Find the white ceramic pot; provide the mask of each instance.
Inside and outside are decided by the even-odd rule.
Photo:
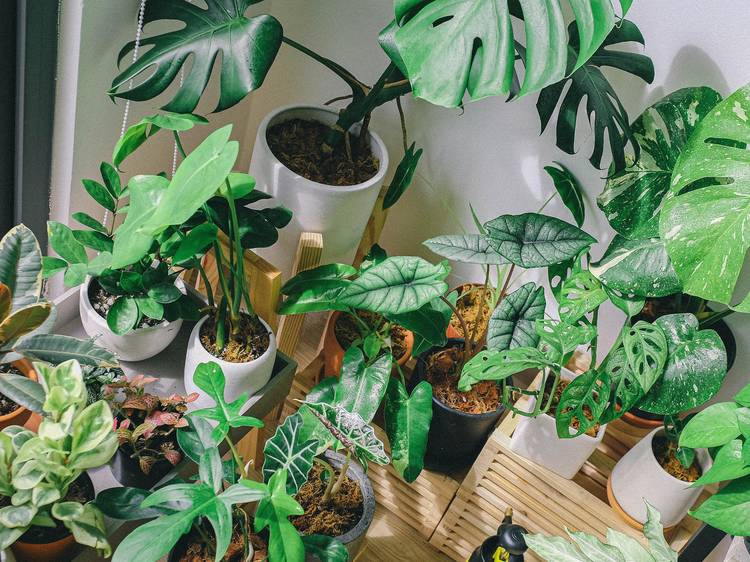
[[[169,346],[179,332],[183,322],[181,318],[171,322],[165,321],[153,327],[141,328],[132,331],[124,335],[117,335],[110,330],[105,319],[93,308],[88,296],[88,290],[91,279],[90,277],[80,286],[79,307],[79,312],[83,328],[90,337],[97,339],[97,344],[117,354],[120,360],[129,361],[140,361],[155,356]],[[182,281],[178,278],[175,284],[184,293],[185,289]]]
[[[655,436],[663,433],[663,428],[656,428],[640,441],[617,462],[612,472],[610,481],[611,491],[620,508],[628,515],[640,523],[646,523],[647,517],[645,499],[660,512],[662,524],[666,527],[672,527],[681,521],[698,498],[703,487],[693,487],[689,483],[673,477],[660,466],[652,450],[652,441]],[[706,450],[696,450],[696,456],[704,473],[711,467],[711,460]]]
[[[282,203],[292,210],[293,216],[289,225],[279,231],[279,241],[271,247],[258,250],[259,254],[282,271],[284,278],[289,278],[300,235],[303,231],[323,234],[324,247],[321,263],[351,263],[385,178],[389,162],[387,149],[378,135],[370,130],[369,138],[372,151],[381,164],[377,174],[366,182],[350,186],[331,186],[308,180],[285,167],[272,153],[267,143],[266,132],[270,126],[295,118],[311,119],[327,124],[335,124],[338,114],[333,109],[316,106],[299,105],[279,108],[267,115],[259,127],[253,150],[249,173],[256,178],[257,188],[275,197],[278,201],[272,204]],[[352,131],[358,132],[359,124]]]
[[[190,410],[214,406],[214,400],[207,396],[193,383],[193,375],[199,364],[213,361],[221,367],[226,379],[225,392],[225,401],[230,402],[234,401],[243,393],[248,393],[250,398],[267,383],[271,377],[276,356],[277,345],[275,336],[269,325],[263,320],[259,318],[269,333],[270,339],[268,348],[262,356],[252,361],[239,363],[231,362],[217,358],[208,352],[200,341],[200,328],[209,317],[204,317],[194,327],[189,337],[184,370],[184,382],[187,393],[196,392],[200,395],[198,399],[190,404]]]

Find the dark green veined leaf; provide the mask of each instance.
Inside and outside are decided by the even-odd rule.
[[[750,85],[746,85],[719,104],[700,122],[686,144],[674,168],[670,190],[665,199],[660,218],[660,233],[685,293],[729,305],[739,311],[750,312],[750,296],[746,296],[735,306],[732,299],[750,244],[747,225],[750,220],[750,167],[748,163],[746,146],[750,141],[750,125],[747,117],[750,112]]]
[[[186,416],[188,427],[184,428],[179,428],[177,432],[177,440],[181,450],[185,453],[185,455],[197,464],[208,448],[217,447],[219,443],[213,439],[212,433],[213,428],[207,420],[200,417]]]
[[[139,317],[138,307],[134,298],[121,296],[113,304],[107,314],[107,322],[108,326],[115,334],[122,335],[127,333],[136,327]]]
[[[206,9],[183,0],[164,0],[146,6],[144,25],[159,20],[177,20],[185,24],[180,29],[144,38],[141,45],[152,47],[113,80],[109,94],[137,101],[152,99],[164,91],[174,80],[185,61],[189,58],[193,61],[175,96],[165,109],[178,113],[192,113],[208,83],[217,56],[221,53],[221,83],[219,100],[216,111],[221,111],[234,105],[262,84],[281,44],[282,28],[276,19],[267,15],[245,17],[244,13],[255,0],[228,1],[208,0]],[[127,86],[128,81],[155,67],[155,71],[135,87]],[[130,42],[120,53],[120,61],[134,46]]]
[[[248,208],[243,200],[239,200],[234,203],[237,216],[242,247],[246,249],[260,248],[272,246],[278,239],[278,229],[286,225],[291,219],[292,214],[290,210],[283,206],[258,210]],[[231,235],[230,225],[231,223],[229,203],[223,197],[212,197],[207,204],[211,214],[210,219],[216,223],[223,232],[229,236]]]
[[[658,324],[653,324],[643,321],[638,321],[623,333],[623,346],[630,371],[641,387],[644,393],[648,393],[651,388],[662,374],[668,357],[668,346],[665,334]]]
[[[110,211],[114,211],[116,207],[115,201],[105,186],[94,180],[88,179],[83,179],[82,184],[89,195],[102,207]]]
[[[600,419],[600,423],[605,424],[619,418],[634,407],[645,394],[628,363],[624,348],[620,347],[608,356],[605,364],[601,367],[609,377],[612,385],[612,392],[610,396],[610,401]]]
[[[304,545],[306,554],[316,557],[322,562],[347,562],[349,559],[349,555],[344,544],[335,538],[317,534],[315,535],[308,535],[302,536],[302,541]]]
[[[535,347],[539,339],[535,329],[535,321],[543,318],[546,304],[543,287],[538,287],[533,283],[527,283],[512,293],[506,296],[490,316],[487,333],[487,345],[488,349],[500,351],[518,347]]]
[[[670,260],[663,241],[659,238],[629,240],[620,235],[616,235],[601,260],[590,267],[591,273],[610,289],[619,291],[625,295],[639,297],[661,297],[681,292],[681,285]]]
[[[34,412],[42,412],[42,408],[46,395],[45,391],[41,384],[27,377],[10,373],[0,374],[0,394],[4,395],[12,400],[17,404],[26,408]]]
[[[585,373],[573,378],[564,389],[555,413],[556,426],[558,436],[562,438],[572,438],[583,434],[591,428],[595,426],[606,409],[609,399],[610,386],[611,382],[606,372],[591,369]]]
[[[376,243],[372,245],[370,249],[363,259],[360,265],[360,272],[362,273],[371,267],[383,262],[388,256],[386,251]]]
[[[678,90],[663,98],[647,109],[632,123],[631,130],[641,150],[639,158],[635,161],[631,158],[626,168],[607,179],[604,189],[596,200],[613,228],[622,235],[631,239],[646,239],[658,236],[659,214],[663,198],[670,186],[672,172],[680,154],[697,125],[721,99],[721,95],[709,87],[692,87]]]
[[[303,271],[293,277],[282,286],[281,293],[285,295],[290,295],[308,288],[315,285],[316,281],[332,279],[345,279],[357,274],[357,269],[348,264],[327,264]]]
[[[488,240],[493,248],[512,263],[525,268],[545,267],[565,261],[577,256],[580,252],[594,243],[595,239],[575,226],[556,218],[534,213],[528,213],[519,215],[504,215],[488,222],[484,225],[488,232]]]
[[[741,435],[737,413],[740,407],[732,402],[723,402],[709,406],[690,419],[680,434],[679,443],[680,447],[701,448],[720,447]]]
[[[144,289],[144,282],[143,275],[135,271],[121,271],[119,280],[120,286],[125,293],[141,293]]]
[[[0,282],[9,288],[12,299],[11,311],[37,302],[40,298],[42,289],[42,258],[39,245],[32,231],[22,224],[14,227],[5,234],[0,242]]]
[[[423,467],[424,456],[427,448],[427,438],[432,417],[432,387],[425,381],[421,381],[413,390],[410,397],[401,380],[391,376],[388,385],[385,406],[385,428],[390,444],[393,468],[410,484],[418,477]]]
[[[549,285],[555,299],[559,301],[563,281],[572,274],[573,269],[576,263],[576,259],[575,258],[556,264],[548,265],[548,269],[547,273]]]
[[[95,219],[86,213],[82,212],[73,213],[72,218],[81,224],[101,233],[106,234],[107,230],[101,223],[101,221]]]
[[[433,252],[452,261],[480,264],[502,265],[510,262],[494,250],[485,236],[480,234],[466,234],[464,235],[443,235],[427,240],[422,243]]]
[[[712,466],[696,481],[696,485],[703,485],[738,479],[750,474],[750,467],[742,455],[744,441],[740,439],[735,439],[722,446],[713,458]]]
[[[561,320],[567,323],[572,323],[576,322],[608,300],[607,295],[599,281],[587,270],[579,270],[563,281],[559,301],[559,313]]]
[[[434,265],[421,258],[408,256],[391,257],[369,269],[348,285],[340,295],[338,300],[343,304],[356,308],[384,314],[399,314],[415,310],[445,293],[448,288],[444,280],[450,272],[450,267],[444,262]]]
[[[139,313],[149,318],[156,320],[162,320],[164,317],[164,305],[149,297],[135,297],[135,301],[138,308]]]
[[[355,345],[345,351],[340,372],[340,380],[336,392],[335,403],[350,412],[359,414],[366,424],[371,422],[385,394],[393,363],[393,358],[390,353],[385,353],[369,365],[361,349]]]
[[[300,314],[312,312],[338,310],[343,311],[348,311],[350,307],[338,301],[341,294],[352,282],[345,279],[321,279],[310,282],[306,288],[299,286],[298,290],[288,296],[280,306],[278,310],[280,314],[288,315],[293,314]]]
[[[293,496],[307,480],[319,443],[313,439],[302,440],[300,431],[303,421],[301,416],[298,412],[285,419],[283,424],[279,426],[273,436],[267,440],[264,449],[263,478],[267,483],[278,470],[286,470],[288,475],[286,492]]]
[[[556,190],[565,206],[569,209],[578,227],[583,225],[585,218],[584,192],[579,182],[569,169],[556,161],[554,166],[545,166],[544,169],[552,180]]]
[[[524,21],[526,51],[522,57],[525,72],[519,95],[534,92],[565,77],[568,65],[568,40],[562,3],[557,1],[546,1],[543,9],[534,8],[530,5],[491,0],[463,1],[434,0],[429,2],[395,2],[397,29],[381,31],[381,46],[410,80],[415,96],[435,104],[450,107],[460,106],[467,91],[472,100],[510,93],[514,77],[516,48],[519,38],[514,35],[511,14]],[[570,3],[577,21],[570,25],[577,30],[582,38],[578,56],[573,63],[573,69],[578,68],[597,50],[617,21],[615,2],[607,0],[592,5],[578,2]],[[630,1],[619,2],[623,16],[628,12]]]
[[[32,360],[58,364],[71,359],[75,359],[83,365],[110,367],[118,367],[118,362],[116,356],[105,349],[98,346],[91,340],[82,340],[69,336],[57,334],[40,334],[30,336],[21,340],[14,348],[17,352]]]
[[[501,381],[521,371],[528,369],[541,369],[555,365],[541,351],[534,347],[520,347],[502,351],[486,350],[478,353],[464,365],[458,384],[459,391],[464,392],[470,390],[473,385],[484,380]]]
[[[45,279],[49,278],[53,276],[57,273],[64,270],[68,267],[68,263],[64,259],[48,256],[42,256],[42,268],[43,276]]]
[[[75,237],[72,230],[67,226],[61,223],[54,221],[48,221],[47,225],[50,244],[57,254],[62,258],[72,264],[87,262],[87,255],[84,247]]]
[[[97,231],[83,230],[73,230],[73,234],[76,240],[85,246],[97,251],[98,252],[112,252],[113,248],[113,241],[107,235]]]
[[[450,310],[448,306],[440,299],[434,299],[417,310],[401,314],[393,315],[386,315],[388,320],[397,324],[413,332],[416,340],[417,336],[426,342],[422,345],[437,346],[444,345],[447,341],[446,332],[450,319],[450,315],[446,314],[446,309]],[[412,355],[415,355],[412,350]]]
[[[423,151],[421,148],[415,151],[415,143],[412,143],[405,153],[395,172],[392,180],[384,197],[383,204],[383,210],[388,209],[396,203],[410,186],[416,169]]]
[[[122,187],[119,175],[116,169],[110,164],[106,162],[100,162],[100,172],[105,186],[112,197],[118,199],[122,193]]]
[[[582,101],[586,97],[586,115],[593,121],[594,145],[590,161],[595,167],[600,168],[605,144],[608,140],[615,171],[623,170],[626,165],[625,147],[628,142],[633,143],[634,137],[629,125],[629,118],[616,93],[602,71],[605,66],[618,69],[638,77],[649,83],[653,82],[654,70],[652,61],[644,55],[625,51],[618,51],[607,48],[618,44],[632,42],[644,44],[644,39],[636,25],[627,20],[622,20],[612,30],[593,56],[582,66],[565,79],[548,86],[541,91],[537,103],[537,110],[541,119],[542,131],[546,128],[559,103],[560,107],[557,123],[556,141],[559,148],[570,154],[576,153],[575,138],[578,111]],[[571,58],[578,49],[577,34],[571,23]],[[567,93],[563,94],[568,83]],[[637,143],[634,147],[637,155]]]
[[[162,304],[168,304],[176,301],[182,297],[182,293],[178,287],[172,283],[161,283],[149,288],[147,292],[149,297]]]
[[[715,331],[710,329],[700,330],[697,318],[691,314],[673,314],[660,317],[655,322],[663,331],[667,340],[669,354],[663,375],[637,406],[646,411],[663,415],[680,413],[700,405],[717,393],[727,373],[727,363],[725,347],[721,339]]]
[[[710,497],[695,510],[691,511],[690,515],[726,533],[739,536],[747,536],[750,532],[750,478],[742,478],[732,482],[722,489],[716,494]]]

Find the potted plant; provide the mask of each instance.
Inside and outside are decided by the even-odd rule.
[[[143,260],[155,243],[168,246],[165,252],[173,261],[198,270],[206,285],[208,304],[202,311],[203,315],[190,334],[185,366],[185,385],[188,393],[198,392],[193,383],[193,374],[200,363],[211,361],[219,363],[226,376],[228,398],[234,400],[245,391],[251,394],[263,387],[270,378],[276,354],[276,341],[273,332],[266,322],[254,314],[244,262],[245,250],[274,243],[278,236],[277,230],[288,223],[290,216],[288,209],[279,207],[257,211],[246,206],[265,197],[254,191],[254,179],[246,174],[231,173],[239,150],[237,142],[228,140],[232,130],[230,124],[212,133],[182,161],[171,180],[161,176],[134,176],[129,185],[131,200],[125,223],[115,233],[111,266],[119,269]],[[133,125],[130,135],[138,139],[117,147],[118,161],[122,161],[137,145],[162,128],[152,124],[145,128]],[[221,295],[218,301],[214,299],[214,289],[199,260],[208,249],[213,249]],[[228,252],[222,249],[222,234],[227,238]],[[201,396],[194,405],[206,405],[206,398]],[[173,124],[175,138],[179,140],[178,127]]]
[[[117,434],[119,446],[111,464],[113,476],[124,486],[134,486],[149,489],[166,475],[172,467],[176,466],[183,458],[177,443],[176,432],[178,428],[187,426],[187,421],[184,416],[190,403],[197,399],[197,393],[185,396],[175,394],[165,398],[146,392],[144,387],[158,379],[137,375],[130,380],[124,376],[119,380],[107,385],[104,394],[115,418],[114,428]]]
[[[0,550],[10,546],[21,559],[53,562],[70,558],[77,543],[93,547],[106,557],[111,551],[106,536],[103,517],[93,503],[94,487],[85,470],[105,465],[117,449],[117,438],[112,430],[113,418],[108,406],[103,400],[87,406],[87,397],[80,366],[74,359],[53,367],[40,363],[34,364],[43,388],[43,418],[38,435],[17,426],[6,427],[0,434],[0,449],[4,460],[0,474],[0,517],[2,521]]]
[[[649,547],[647,549],[641,541],[610,528],[607,529],[607,542],[602,542],[597,537],[582,532],[565,529],[573,543],[561,537],[547,536],[540,534],[525,534],[524,539],[529,548],[543,560],[550,562],[565,560],[571,562],[589,562],[589,560],[621,560],[629,562],[677,562],[678,553],[670,547],[664,537],[664,530],[658,510],[646,502],[644,509],[647,513],[647,519],[642,531]]]

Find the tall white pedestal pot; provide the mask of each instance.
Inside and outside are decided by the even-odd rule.
[[[690,483],[671,476],[657,461],[652,448],[652,442],[657,435],[663,435],[663,428],[657,428],[640,441],[617,462],[611,474],[608,491],[616,503],[613,507],[621,511],[642,525],[647,519],[645,499],[660,512],[662,524],[666,527],[672,527],[681,521],[698,498],[703,490],[702,486],[693,487]],[[710,469],[711,460],[706,450],[696,450],[696,457],[704,473]]]
[[[292,210],[293,216],[290,223],[279,231],[279,241],[271,247],[257,250],[259,254],[282,271],[285,279],[290,277],[299,239],[301,232],[314,232],[323,234],[324,247],[321,263],[351,263],[385,178],[389,162],[386,146],[376,133],[368,130],[369,144],[374,155],[379,161],[378,173],[364,183],[346,186],[331,186],[306,179],[283,165],[270,150],[267,140],[267,130],[276,124],[294,119],[314,120],[331,126],[338,118],[337,112],[329,108],[303,105],[281,107],[267,115],[259,127],[253,151],[249,172],[256,180],[256,188],[269,194]],[[359,131],[359,124],[352,129],[356,135]]]
[[[168,347],[179,333],[183,320],[179,319],[169,322],[165,320],[159,324],[154,326],[136,329],[123,335],[118,335],[111,331],[105,318],[100,315],[93,307],[89,299],[89,286],[91,282],[90,276],[80,287],[79,304],[79,313],[84,330],[92,338],[96,339],[97,344],[116,354],[121,361],[140,361],[153,357]],[[174,284],[185,294],[184,283],[178,278]]]
[[[266,351],[257,359],[247,362],[230,362],[216,357],[206,350],[200,339],[200,329],[209,317],[203,317],[194,327],[189,338],[184,371],[184,382],[187,393],[197,392],[200,398],[190,404],[190,410],[214,406],[214,401],[193,383],[193,374],[200,363],[214,362],[220,366],[225,376],[226,383],[224,397],[227,402],[232,402],[238,399],[242,393],[247,393],[250,398],[270,380],[276,356],[277,345],[275,336],[269,325],[262,319],[258,318],[269,333],[269,345]]]

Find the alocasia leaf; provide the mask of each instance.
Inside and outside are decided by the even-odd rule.
[[[658,236],[659,214],[664,196],[669,189],[673,169],[685,145],[698,124],[721,99],[721,94],[708,87],[691,87],[678,90],[664,97],[643,112],[631,125],[632,133],[641,150],[639,159],[630,160],[627,168],[607,178],[605,186],[597,201],[612,227],[620,234],[630,239],[650,239]]]
[[[487,333],[487,349],[500,351],[518,347],[535,347],[539,339],[535,329],[535,321],[543,318],[546,304],[543,287],[537,287],[534,283],[527,283],[503,299],[490,316]]]
[[[626,356],[627,363],[630,371],[641,387],[644,393],[648,393],[651,388],[664,372],[664,368],[669,354],[668,343],[664,332],[658,324],[653,324],[643,321],[639,321],[623,332],[623,346]]]
[[[504,215],[490,221],[484,225],[488,232],[488,240],[493,248],[512,263],[525,268],[545,267],[568,260],[578,255],[581,251],[594,243],[595,239],[580,229],[562,220],[549,216],[533,213],[517,215]]]
[[[432,417],[432,389],[429,383],[422,381],[414,387],[410,396],[400,379],[391,376],[388,386],[384,415],[385,419],[385,428],[390,444],[393,468],[409,483],[413,482],[419,475],[423,467],[425,453],[427,446],[427,438]]]
[[[294,495],[306,481],[318,448],[318,441],[314,439],[302,439],[300,431],[303,422],[301,414],[298,412],[285,419],[283,424],[279,426],[273,436],[267,440],[264,449],[263,477],[266,482],[279,470],[286,470],[288,475],[287,484],[287,493]]]
[[[244,16],[245,11],[258,0],[207,0],[205,8],[185,0],[162,0],[146,5],[144,24],[162,20],[178,20],[182,25],[178,29],[141,39],[142,46],[150,48],[112,81],[110,95],[137,101],[152,99],[161,93],[175,80],[181,67],[187,70],[175,96],[165,109],[178,113],[192,113],[208,83],[215,61],[221,60],[220,94],[216,111],[227,109],[240,101],[251,91],[260,87],[280,47],[283,33],[280,23],[270,15]],[[128,84],[132,79],[153,69],[146,79],[134,87]],[[135,45],[131,42],[120,51],[120,62]],[[184,66],[187,60],[191,60],[191,66]]]
[[[611,382],[606,371],[591,370],[573,378],[565,388],[560,398],[555,415],[557,433],[560,438],[572,438],[583,434],[597,423],[607,407]],[[578,423],[574,428],[574,421]]]
[[[461,234],[459,235],[442,235],[426,240],[423,244],[433,252],[452,261],[480,264],[504,265],[509,261],[494,250],[485,236],[480,234]]]
[[[345,353],[343,357],[339,383],[337,387],[335,400],[337,405],[351,412],[359,414],[366,424],[371,422],[385,395],[393,363],[393,359],[389,352],[369,363],[359,346],[351,346]]]
[[[556,162],[554,166],[545,166],[544,169],[550,177],[563,203],[571,213],[578,227],[582,227],[585,217],[584,190],[573,173],[560,163]]]
[[[691,314],[673,314],[660,317],[655,322],[663,331],[667,340],[669,354],[662,377],[657,381],[638,405],[640,409],[657,414],[677,414],[698,406],[704,403],[718,392],[727,372],[726,350],[721,339],[715,331],[710,329],[700,330],[697,318]]]

